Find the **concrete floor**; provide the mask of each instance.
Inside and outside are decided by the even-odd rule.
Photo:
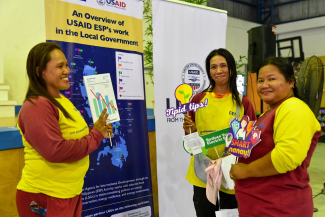
[[[319,194],[324,187],[325,179],[325,143],[318,143],[314,152],[313,156],[311,160],[310,166],[308,169],[308,171],[310,175],[310,187],[311,185],[313,191],[313,195],[315,195]],[[314,207],[318,209],[318,212],[314,212],[314,217],[324,217],[325,215],[325,194],[322,194],[314,198]]]

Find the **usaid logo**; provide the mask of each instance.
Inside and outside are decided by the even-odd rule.
[[[97,0],[97,2],[99,5],[104,6],[105,4],[105,0]]]
[[[207,77],[205,72],[201,66],[199,64],[195,63],[188,63],[184,68],[182,72],[182,82],[187,84],[191,86],[193,90],[193,95],[203,91],[205,86]]]
[[[107,5],[110,6],[114,6],[116,8],[122,9],[126,9],[126,3],[121,1],[113,0],[106,0]]]

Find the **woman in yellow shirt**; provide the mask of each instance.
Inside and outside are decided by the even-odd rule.
[[[208,74],[210,85],[206,90],[201,93],[196,94],[191,101],[196,103],[203,102],[208,98],[208,103],[207,107],[201,108],[195,112],[189,112],[189,115],[185,115],[183,127],[186,133],[190,133],[189,127],[192,132],[198,131],[199,135],[203,135],[229,127],[229,121],[234,118],[235,118],[238,105],[240,108],[239,120],[245,115],[249,116],[252,121],[256,119],[255,111],[250,100],[245,96],[240,100],[236,84],[237,74],[235,61],[231,53],[225,49],[221,48],[210,52],[206,59],[206,71]],[[192,156],[186,178],[194,187],[194,193],[193,200],[197,217],[215,217],[215,211],[219,210],[218,201],[216,206],[207,200],[206,193],[206,183],[199,179],[196,174],[194,168],[194,157]],[[220,196],[219,200],[221,209],[228,209],[237,208],[237,201],[235,197],[235,191],[221,186],[219,194]],[[207,150],[207,156],[211,159],[217,159],[217,155],[221,156],[225,148],[225,144],[216,147],[218,155],[213,147]]]
[[[321,133],[321,127],[314,114],[310,109],[307,104],[300,100],[295,83],[296,83],[292,66],[285,58],[277,57],[273,57],[264,61],[259,68],[257,74],[257,92],[261,99],[270,106],[270,109],[259,118],[255,124],[261,132],[261,142],[252,149],[250,157],[246,159],[240,159],[238,164],[232,166],[230,173],[234,180],[237,180],[235,185],[236,195],[239,205],[239,213],[241,217],[279,216],[280,217],[313,217],[313,208],[312,191],[309,185],[309,175],[307,169]]]
[[[20,111],[18,121],[18,127],[20,130],[25,148],[25,165],[22,172],[22,176],[17,188],[16,202],[18,211],[21,217],[25,217],[40,216],[36,213],[33,213],[30,207],[32,201],[36,202],[42,209],[47,209],[46,217],[61,216],[81,216],[82,204],[82,199],[81,194],[84,181],[84,177],[89,167],[89,154],[96,149],[104,138],[109,138],[113,133],[111,124],[106,124],[106,120],[108,116],[104,110],[92,129],[89,129],[86,123],[80,113],[69,100],[60,94],[60,90],[65,90],[70,87],[69,80],[70,71],[68,62],[59,45],[55,43],[48,42],[38,44],[30,50],[27,60],[27,73],[29,80],[29,85],[25,100]]]

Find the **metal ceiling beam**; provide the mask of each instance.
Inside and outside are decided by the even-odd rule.
[[[274,0],[271,0],[271,4],[270,6],[265,4],[263,1],[264,0],[258,0],[258,8],[257,6],[258,12],[258,21],[259,23],[264,24],[266,20],[270,17],[271,17],[271,25],[275,24],[274,23]],[[262,20],[262,14],[266,13],[269,12],[266,17]],[[265,12],[265,8],[270,9],[266,11]]]
[[[260,5],[263,7],[271,9],[269,8],[271,7],[265,4],[264,3],[263,1],[265,0],[259,0],[258,3]],[[275,0],[270,0],[273,1]]]
[[[284,5],[292,3],[294,3],[299,2],[304,0],[291,0],[293,1],[285,2],[273,5],[275,6],[275,7]]]
[[[264,3],[264,0],[258,0],[258,1],[257,5],[252,3],[246,2],[242,0],[229,0],[231,1],[254,7],[257,7],[258,13],[258,23],[264,24],[265,21],[270,17],[271,17],[271,25],[275,24],[274,23],[274,9],[275,7],[284,5],[299,2],[304,0],[292,0],[290,1],[277,4],[274,4],[274,0],[271,0],[271,5],[268,5]],[[262,15],[268,13],[270,13],[265,17],[262,21]],[[265,9],[269,9],[270,10],[265,10]]]
[[[250,6],[256,7],[258,5],[250,3],[240,0],[231,0],[231,1],[243,4]]]

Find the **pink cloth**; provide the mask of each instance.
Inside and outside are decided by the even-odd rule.
[[[219,158],[219,159],[211,161],[210,160],[209,166],[204,170],[208,173],[207,174],[206,195],[208,200],[213,204],[216,205],[217,198],[218,192],[220,189],[221,184],[222,180],[222,174],[221,165],[222,159]]]

